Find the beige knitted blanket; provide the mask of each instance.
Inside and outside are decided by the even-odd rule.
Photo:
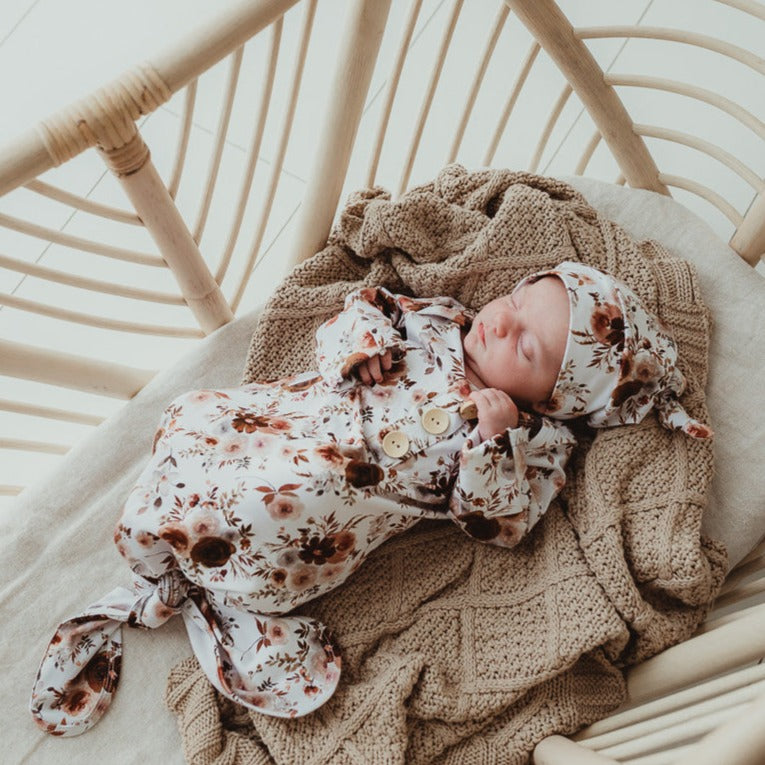
[[[652,417],[643,423],[584,436],[570,465],[568,486],[527,540],[511,551],[472,541],[448,523],[426,522],[379,548],[345,586],[301,608],[330,626],[343,653],[344,674],[336,695],[314,714],[295,720],[276,719],[236,708],[213,691],[193,657],[178,664],[169,677],[167,699],[178,720],[188,761],[195,764],[452,763],[526,763],[534,744],[549,734],[571,732],[605,715],[625,699],[622,669],[690,636],[725,575],[725,554],[719,545],[700,537],[700,521],[712,472],[711,444],[666,431]],[[628,282],[674,331],[689,389],[682,402],[692,415],[708,421],[703,392],[707,368],[708,318],[691,267],[652,242],[634,243],[618,226],[600,218],[579,193],[561,181],[502,170],[470,173],[455,165],[445,168],[433,183],[413,189],[394,202],[380,188],[353,194],[325,249],[293,272],[268,303],[251,345],[245,381],[270,379],[313,367],[313,333],[319,324],[341,309],[345,294],[364,283],[424,296],[447,294],[476,309],[508,290],[526,274],[570,258],[601,267]]]

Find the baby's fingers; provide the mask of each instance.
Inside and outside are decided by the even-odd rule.
[[[382,382],[384,378],[383,369],[389,369],[392,364],[389,358],[389,365],[385,368],[385,357],[373,356],[358,365],[357,372],[360,379],[366,384],[371,385],[377,382]]]
[[[372,378],[377,382],[381,382],[383,379],[383,374],[381,368],[381,361],[379,356],[373,356],[367,361],[368,368]]]
[[[392,352],[388,349],[384,354],[371,357],[358,364],[355,368],[354,372],[361,381],[368,385],[372,385],[376,382],[383,382],[385,375],[384,373],[392,368],[393,364]]]
[[[372,384],[372,379],[368,367],[368,362],[364,361],[357,366],[355,371],[358,376],[360,380],[366,384]]]

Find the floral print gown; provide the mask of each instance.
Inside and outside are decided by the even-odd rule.
[[[229,698],[265,713],[285,718],[309,713],[330,698],[338,682],[341,662],[322,624],[303,616],[286,616],[293,608],[338,586],[356,570],[375,547],[425,518],[449,518],[475,539],[511,548],[530,531],[564,484],[564,466],[575,440],[565,425],[540,416],[522,416],[520,425],[482,442],[476,424],[459,416],[459,406],[471,393],[463,365],[462,334],[470,326],[471,314],[452,298],[413,299],[378,288],[364,288],[348,295],[343,312],[322,325],[317,332],[317,370],[269,383],[255,383],[233,389],[192,391],[174,400],[165,410],[155,437],[153,454],[128,498],[115,534],[116,546],[132,567],[134,590],[120,588],[59,628],[43,660],[32,700],[32,712],[41,727],[58,734],[74,734],[92,725],[108,705],[119,672],[120,623],[156,627],[177,612],[183,615],[195,653],[214,686]],[[370,387],[354,379],[351,371],[359,362],[391,349],[395,363],[383,382]]]

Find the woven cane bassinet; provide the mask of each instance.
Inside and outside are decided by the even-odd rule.
[[[11,499],[64,453],[189,346],[264,300],[283,273],[321,248],[346,191],[377,183],[399,193],[454,160],[469,167],[499,165],[556,175],[586,176],[679,198],[739,255],[760,290],[765,242],[765,103],[763,99],[765,5],[754,0],[707,0],[706,27],[695,22],[694,3],[651,0],[596,4],[547,0],[354,0],[252,0],[228,4],[195,34],[178,39],[120,77],[23,133],[0,152],[0,224],[6,233],[0,263],[5,280],[0,300],[0,374],[4,382],[0,412],[7,417],[0,444],[8,459],[26,454],[29,467],[1,475],[0,495]],[[753,538],[699,635],[631,671],[629,706],[570,739],[555,736],[538,744],[535,763],[765,763],[765,670],[759,662],[765,653],[765,547]],[[97,182],[89,192],[72,185],[66,168],[89,162]],[[28,437],[45,423],[69,423],[68,443]],[[714,76],[695,81],[702,59],[713,61]],[[58,390],[77,391],[74,403],[57,404]],[[105,178],[95,163],[103,162],[112,173]]]

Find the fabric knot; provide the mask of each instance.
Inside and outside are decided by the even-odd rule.
[[[155,578],[149,579],[133,574],[133,588],[118,587],[80,614],[62,623],[48,645],[37,675],[29,708],[37,725],[48,733],[65,736],[76,735],[91,727],[105,712],[117,687],[120,671],[122,648],[121,623],[134,627],[157,628],[185,608],[192,585],[178,569],[172,569]]]
[[[301,616],[287,617],[229,611],[221,615],[207,600],[205,590],[189,580],[175,567],[154,578],[133,574],[133,588],[118,587],[74,617],[59,625],[45,652],[32,691],[30,710],[36,724],[51,735],[68,736],[78,735],[93,726],[107,710],[118,684],[121,664],[123,622],[133,627],[157,628],[177,613],[182,613],[192,647],[213,686],[230,700],[261,712],[280,717],[293,717],[310,712],[324,703],[334,692],[339,680],[341,661],[324,626],[318,621]],[[258,632],[255,642],[247,637],[238,645],[223,625],[242,617]],[[302,657],[299,667],[287,663],[281,670],[283,653],[288,640],[295,640]],[[298,711],[288,697],[296,687],[300,692],[301,707]]]
[[[173,616],[181,611],[183,604],[187,598],[190,586],[189,582],[178,569],[171,569],[163,574],[156,580],[149,580],[136,576],[134,580],[134,588],[138,597],[127,619],[127,624],[132,627],[158,628]]]
[[[161,576],[157,584],[158,595],[161,601],[166,605],[172,608],[177,608],[187,596],[189,587],[189,581],[176,569],[172,569]]]

